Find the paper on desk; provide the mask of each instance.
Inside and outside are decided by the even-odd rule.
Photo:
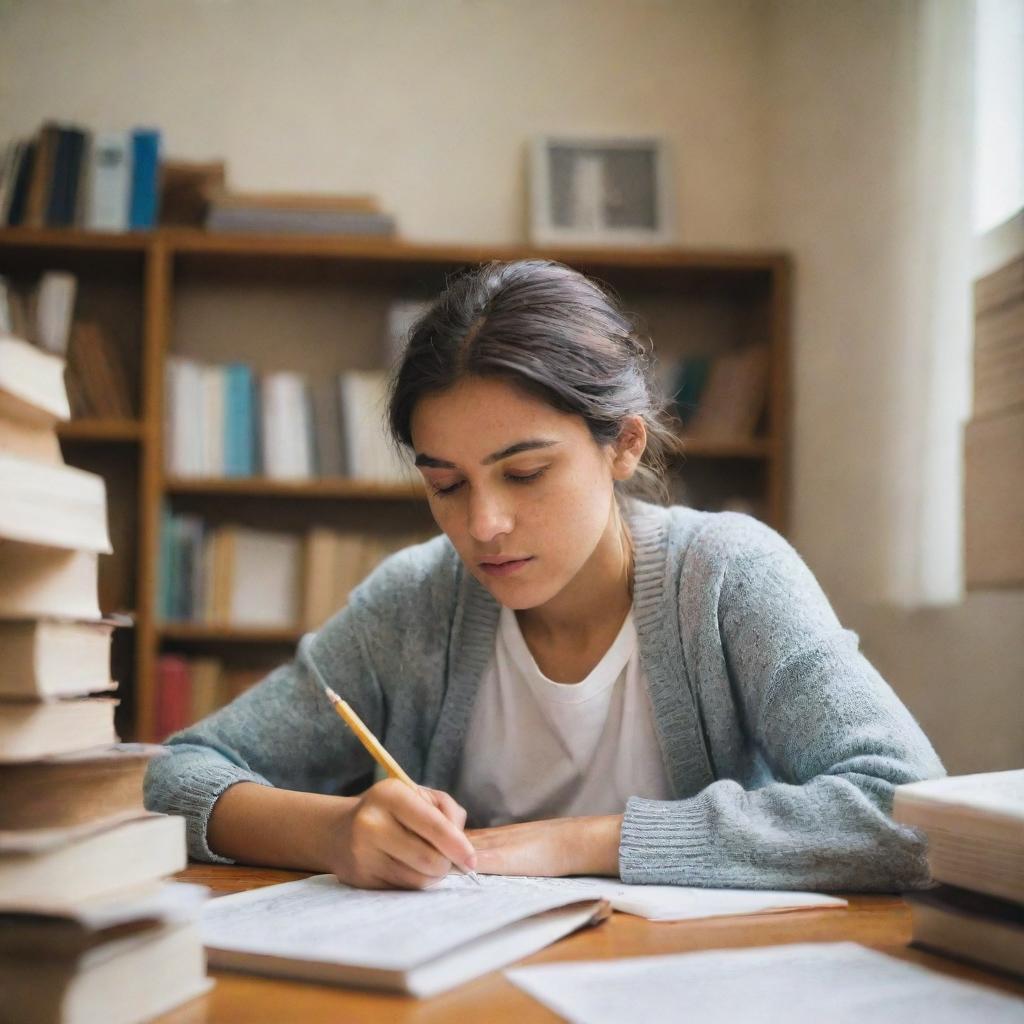
[[[623,1021],[671,1021],[685,1019],[688,1024],[770,1024],[821,1024],[904,1024],[908,1021],[927,1020],[929,1024],[1023,1024],[1024,1001],[851,943],[800,944],[608,961],[563,963],[510,969],[505,974],[516,985],[573,1024],[619,1024]]]
[[[306,960],[333,962],[398,971],[408,970],[514,922],[576,901],[574,892],[504,882],[501,878],[484,878],[481,887],[454,873],[437,885],[422,891],[372,891],[349,888],[330,875],[319,875],[297,881],[220,897],[207,904],[202,915],[203,942],[210,948]],[[578,900],[596,900],[600,898],[581,893]]]
[[[631,885],[607,878],[522,878],[506,878],[509,883],[526,883],[546,889],[579,889],[582,895],[607,899],[615,910],[657,921],[666,921],[781,912],[800,909],[845,907],[848,902],[842,898],[806,892],[764,890],[714,889],[675,886]]]

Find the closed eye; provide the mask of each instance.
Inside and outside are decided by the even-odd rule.
[[[505,479],[514,484],[525,485],[537,480],[546,472],[547,467],[543,467],[530,474],[515,474],[509,473],[505,474]],[[452,495],[462,487],[465,481],[458,481],[447,486],[434,485],[431,492],[436,496],[442,497]]]

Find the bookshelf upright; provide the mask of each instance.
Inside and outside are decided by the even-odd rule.
[[[162,652],[210,653],[245,664],[270,666],[289,657],[301,629],[236,629],[156,620],[161,513],[164,505],[221,522],[304,530],[316,524],[384,534],[429,527],[429,514],[420,488],[347,479],[296,482],[261,479],[194,479],[169,477],[164,470],[163,404],[165,359],[172,352],[212,362],[245,361],[259,370],[293,369],[312,375],[386,366],[382,340],[389,301],[435,295],[452,272],[485,259],[558,258],[614,287],[628,309],[640,315],[660,354],[713,354],[733,346],[763,340],[771,349],[766,409],[753,438],[722,441],[694,440],[673,473],[673,498],[709,509],[740,500],[782,533],[786,533],[790,420],[788,335],[791,267],[785,254],[673,250],[549,249],[421,244],[338,237],[268,237],[215,235],[196,229],[170,229],[115,235],[66,230],[0,229],[0,274],[23,280],[50,268],[68,270],[79,276],[79,309],[109,327],[120,343],[135,392],[137,415],[131,420],[78,420],[61,431],[67,461],[102,473],[108,482],[115,555],[101,567],[101,605],[105,611],[130,610],[137,624],[114,653],[124,701],[118,724],[126,738],[154,739],[156,659]]]

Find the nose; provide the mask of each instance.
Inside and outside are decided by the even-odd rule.
[[[470,495],[467,512],[468,519],[467,528],[473,539],[481,543],[489,543],[498,537],[511,531],[513,520],[511,510],[506,507],[497,495],[484,493],[478,490]]]

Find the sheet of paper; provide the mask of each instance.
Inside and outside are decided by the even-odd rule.
[[[753,914],[815,908],[844,907],[848,901],[838,897],[805,892],[727,889],[625,884],[609,878],[508,878],[509,882],[518,881],[553,891],[564,889],[578,890],[584,895],[608,900],[614,909],[651,920],[666,921]]]
[[[465,877],[452,874],[436,886],[422,891],[366,891],[345,886],[328,874],[218,898],[205,905],[202,915],[203,942],[211,948],[404,971],[429,961],[465,943],[534,914],[592,897],[563,889],[538,887],[497,877],[484,877],[479,887]]]
[[[563,963],[509,969],[505,974],[516,985],[573,1024],[619,1024],[623,1021],[685,1021],[689,1024],[764,1024],[781,1021],[787,1024],[904,1024],[908,1021],[925,1020],[930,1024],[1023,1024],[1024,1001],[851,943],[811,943],[608,961]]]

